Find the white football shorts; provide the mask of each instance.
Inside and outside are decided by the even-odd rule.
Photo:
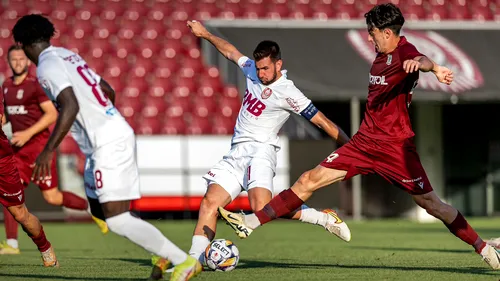
[[[212,167],[208,173],[203,176],[207,183],[207,187],[212,183],[218,184],[228,192],[233,200],[243,191],[247,191],[253,188],[258,187],[265,188],[273,192],[273,179],[275,175],[277,162],[277,154],[278,148],[268,144],[249,142],[233,144],[230,150],[216,165]]]
[[[105,145],[96,149],[96,150],[89,158],[87,156],[84,174],[84,180],[87,196],[91,198],[97,198],[102,203],[117,201],[123,201],[139,199],[141,197],[140,192],[139,175],[137,163],[135,135],[131,135],[127,137]]]

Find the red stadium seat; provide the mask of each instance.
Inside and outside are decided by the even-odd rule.
[[[235,119],[222,116],[215,116],[212,120],[213,125],[212,130],[212,134],[221,135],[231,135],[234,133]]]
[[[161,130],[161,134],[172,135],[181,135],[186,133],[186,125],[183,117],[166,117],[162,126]]]
[[[161,3],[155,2],[151,7],[148,12],[147,17],[149,20],[162,21],[167,18],[171,16],[172,12],[174,11],[174,7],[169,3]]]
[[[334,18],[336,16],[335,14],[335,10],[332,4],[318,3],[314,5],[313,6],[313,18],[317,19],[326,20],[330,18]]]
[[[219,17],[225,19],[232,19],[241,18],[243,15],[243,10],[239,3],[231,3],[225,2],[222,7],[219,14]]]
[[[25,3],[19,2],[13,2],[6,6],[5,9],[2,14],[1,18],[3,19],[12,20],[16,20],[22,16],[28,13],[29,9],[29,8]]]
[[[191,93],[195,93],[197,89],[197,85],[195,81],[194,82],[192,78],[188,78],[178,77],[177,80],[177,86],[176,88],[178,93],[182,96],[186,96],[190,94]],[[174,93],[176,93],[175,90],[174,88]]]
[[[66,42],[65,46],[74,52],[79,54],[82,55],[87,53],[89,49],[88,46],[87,41],[83,39],[78,40],[78,39],[71,38]]]
[[[182,68],[191,69],[195,72],[193,73],[200,73],[204,70],[204,66],[201,60],[202,59],[196,58],[186,57],[182,60],[181,64]],[[187,77],[189,76],[184,76]]]
[[[431,7],[428,12],[427,17],[427,19],[437,21],[445,20],[448,19],[448,12],[447,7],[443,6],[431,6]]]
[[[164,43],[164,47],[160,50],[160,58],[165,59],[165,58],[170,59],[174,58],[175,57],[184,53],[184,46],[180,40],[173,39],[169,39]]]
[[[106,65],[103,59],[101,58],[96,58],[91,56],[87,56],[84,58],[90,68],[94,70],[96,73],[100,74],[100,75],[105,73]]]
[[[149,8],[143,3],[136,2],[134,3],[130,3],[127,8],[122,17],[127,20],[134,21],[138,21],[138,20],[143,18],[144,17],[148,14]]]
[[[76,39],[87,39],[92,37],[93,27],[86,21],[76,21],[73,26],[71,32],[71,36]]]
[[[122,16],[124,13],[126,9],[126,5],[124,5],[124,3],[120,1],[108,0],[102,0],[104,1],[99,1],[103,9],[107,11],[113,11],[116,15],[118,17]]]
[[[15,24],[17,20],[16,19],[12,20],[9,20],[4,19],[0,20],[0,38],[10,38],[12,41],[11,35],[11,31]]]
[[[189,97],[171,97],[170,100],[169,105],[166,112],[166,116],[169,117],[180,117],[184,115],[186,113],[190,112],[191,107]]]
[[[478,5],[479,6],[471,6],[470,8],[471,14],[471,18],[478,21],[489,21],[494,20],[494,17],[492,12],[490,8]]]
[[[290,11],[287,3],[274,3],[276,4],[266,5],[268,10],[266,14],[267,18],[279,20],[280,19],[285,19],[289,17]]]
[[[139,121],[136,129],[136,133],[140,135],[155,135],[160,133],[162,128],[162,125],[160,120],[156,117],[141,117]]]
[[[465,6],[459,5],[450,5],[450,11],[453,11],[448,13],[448,19],[457,20],[468,20],[472,19],[471,13],[470,12],[468,8],[468,6],[464,5]]]
[[[129,69],[128,63],[126,60],[112,56],[107,60],[107,66],[105,72],[105,76],[112,77],[119,77],[128,73],[128,67]]]
[[[61,35],[68,33],[70,29],[70,26],[67,24],[65,19],[61,20],[56,18],[52,18],[51,20],[54,25],[57,32]]]
[[[69,155],[78,153],[80,151],[78,145],[75,141],[71,136],[70,134],[69,134],[65,136],[59,146],[58,149],[61,154],[64,154]]]
[[[172,12],[171,17],[174,21],[184,21],[184,22],[193,17],[194,13],[195,13],[196,9],[195,5],[190,3],[177,3],[175,7],[177,8]]]
[[[198,89],[196,95],[196,96],[204,98],[209,98],[214,99],[214,100],[218,98],[220,94],[213,88],[209,86],[203,85],[201,85]]]
[[[202,117],[192,116],[192,117],[187,128],[187,129],[186,133],[190,135],[201,135],[210,134],[212,131],[212,125],[207,117]]]
[[[164,96],[168,94],[173,92],[174,86],[172,79],[168,78],[163,78],[156,76],[152,83],[151,84],[148,91],[148,95],[153,96]]]
[[[115,44],[115,53],[116,57],[123,59],[126,59],[129,55],[134,54],[137,52],[137,47],[134,39],[118,39]]]
[[[228,98],[235,98],[240,99],[240,95],[238,89],[234,86],[227,86],[223,89],[222,96]]]
[[[172,20],[171,24],[170,25],[168,29],[167,27],[167,38],[178,39],[180,39],[183,35],[191,33],[189,28],[186,24],[186,20]]]
[[[216,100],[212,97],[209,98],[197,96],[194,96],[193,99],[192,111],[193,115],[200,117],[207,117],[211,115],[215,112],[216,112],[217,104]]]
[[[90,49],[90,56],[94,57],[95,58],[101,58],[108,57],[108,54],[112,53],[114,50],[113,46],[105,39],[94,39],[89,43]]]
[[[124,94],[128,96],[137,96],[141,95],[141,96],[145,93],[147,93],[149,85],[148,84],[145,80],[145,79],[137,77],[133,77],[131,78],[127,78],[126,82],[126,87],[124,90]]]
[[[35,3],[31,5],[30,5],[28,13],[31,14],[41,14],[48,15],[52,12],[53,8],[49,5],[45,3],[44,4],[36,3],[38,1],[34,1]]]
[[[80,20],[87,21],[91,20],[92,17],[98,15],[101,10],[99,6],[94,3],[86,1],[84,1],[80,7],[78,9],[76,13],[76,19]]]
[[[137,122],[138,117],[134,117],[136,116],[132,117],[125,118],[126,122],[133,128],[134,132],[137,132],[137,127],[139,126],[138,124],[138,120]]]
[[[227,117],[235,117],[238,113],[240,109],[241,105],[241,100],[238,98],[232,98],[224,97],[220,99],[218,110],[220,115]]]
[[[313,10],[310,4],[306,3],[296,3],[291,11],[289,15],[290,18],[295,19],[305,19],[312,18],[313,16]]]
[[[72,17],[76,15],[77,8],[75,6],[73,1],[69,2],[65,1],[58,1],[57,5],[54,5],[53,9],[51,13],[51,19],[58,18],[56,19],[63,20]]]
[[[405,19],[412,20],[414,20],[425,19],[427,12],[423,6],[419,5],[413,5],[409,6],[406,6],[401,8],[402,12],[405,17]]]
[[[167,107],[167,105],[164,97],[145,96],[144,105],[141,112],[142,116],[149,117],[154,117],[159,115],[163,115],[166,111]]]
[[[138,97],[134,98],[129,98],[125,96],[117,96],[116,107],[125,118],[133,118],[139,114],[141,110],[142,106],[140,102]]]
[[[118,37],[122,39],[126,39],[130,40],[135,38],[133,37],[137,37],[140,35],[142,28],[142,24],[138,23],[140,22],[135,22],[127,21],[123,18],[120,23],[120,28],[118,31]]]
[[[255,19],[264,18],[266,14],[266,8],[264,5],[251,3],[247,3],[243,11],[243,18],[251,19]]]
[[[212,3],[207,3],[199,2],[197,5],[196,13],[194,14],[193,18],[197,20],[203,21],[208,20],[212,18],[216,18],[220,12],[220,10],[216,4]]]
[[[149,21],[145,22],[144,27],[141,31],[141,36],[143,39],[154,40],[163,40],[164,35],[166,31],[166,27],[162,21]]]
[[[154,71],[156,77],[163,78],[167,78],[171,79],[177,71],[179,69],[179,65],[176,59],[164,59],[159,61],[158,61],[156,69]]]
[[[120,77],[104,77],[104,78],[109,85],[115,90],[117,96],[118,95],[122,95],[122,92],[124,88],[124,84],[122,78]]]
[[[361,13],[365,14],[364,13],[359,11],[358,10],[355,3],[349,4],[345,3],[347,4],[342,4],[337,7],[336,17],[339,19],[356,19],[361,17]]]
[[[132,75],[136,77],[144,77],[152,72],[155,66],[154,65],[152,60],[150,59],[146,59],[141,57],[137,57],[130,70],[131,74]]]

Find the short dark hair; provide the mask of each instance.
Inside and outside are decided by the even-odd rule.
[[[256,62],[266,57],[270,57],[270,59],[274,62],[281,59],[281,54],[279,45],[276,42],[268,40],[267,40],[260,42],[255,49],[253,53],[253,56]]]
[[[22,17],[17,21],[12,31],[15,42],[24,45],[31,45],[36,43],[49,42],[55,33],[55,29],[53,23],[47,18],[39,14],[30,14]]]
[[[399,35],[401,29],[404,24],[405,20],[403,15],[400,9],[395,5],[391,3],[384,4],[380,4],[375,6],[368,12],[365,15],[364,14],[369,31],[375,27],[381,30],[388,28],[392,30],[396,35]]]
[[[7,55],[8,57],[12,51],[17,50],[24,50],[21,48],[23,47],[17,44],[13,44],[15,45],[11,45],[8,50]]]

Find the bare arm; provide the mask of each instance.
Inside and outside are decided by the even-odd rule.
[[[44,113],[42,116],[37,122],[27,129],[30,133],[32,137],[33,136],[49,127],[51,125],[57,120],[57,116],[58,114],[56,109],[52,102],[53,101],[46,101],[39,104]]]
[[[416,56],[415,58],[407,60],[403,62],[403,67],[406,72],[410,73],[418,71],[427,72],[431,72],[435,75],[439,82],[449,85],[453,82],[453,71],[444,66],[439,65],[434,62],[426,56]]]
[[[187,24],[191,30],[192,33],[196,36],[204,39],[210,42],[223,56],[237,64],[239,59],[243,56],[236,48],[235,46],[225,40],[210,33],[200,22],[196,21],[188,21]]]
[[[6,124],[7,122],[7,120],[6,115],[2,115],[2,126]]]
[[[417,61],[420,63],[419,70],[423,72],[427,72],[431,71],[435,72],[437,68],[439,65],[436,64],[430,59],[425,56],[418,56],[413,59],[413,60]]]
[[[51,152],[55,150],[69,131],[71,127],[74,122],[79,111],[79,107],[78,102],[71,86],[63,90],[57,97],[57,101],[60,106],[59,114],[54,130],[48,140],[44,150]]]
[[[342,129],[333,122],[326,117],[322,112],[318,111],[310,120],[310,122],[311,122],[317,126],[322,129],[340,145],[343,145],[349,141],[349,138]]]
[[[101,78],[101,80],[99,84],[102,90],[106,96],[110,99],[114,106],[115,103],[115,100],[116,94],[114,90],[108,82]]]

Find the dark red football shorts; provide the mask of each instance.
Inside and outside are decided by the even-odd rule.
[[[15,158],[17,167],[18,167],[22,183],[26,186],[30,183],[33,170],[33,165],[41,150],[36,148],[26,147],[22,147],[20,150],[15,152]],[[38,185],[41,190],[49,190],[58,187],[57,161],[57,157],[54,152],[51,167],[51,180],[42,182]]]
[[[335,151],[326,158],[320,165],[327,168],[347,171],[344,181],[358,174],[378,174],[391,183],[400,188],[413,195],[418,195],[427,193],[433,190],[421,162],[412,139],[408,139],[400,141],[384,141],[373,139],[357,132],[349,142]]]
[[[0,204],[6,207],[21,205],[25,202],[24,190],[24,186],[21,182],[15,159],[13,155],[9,155],[0,159]]]

